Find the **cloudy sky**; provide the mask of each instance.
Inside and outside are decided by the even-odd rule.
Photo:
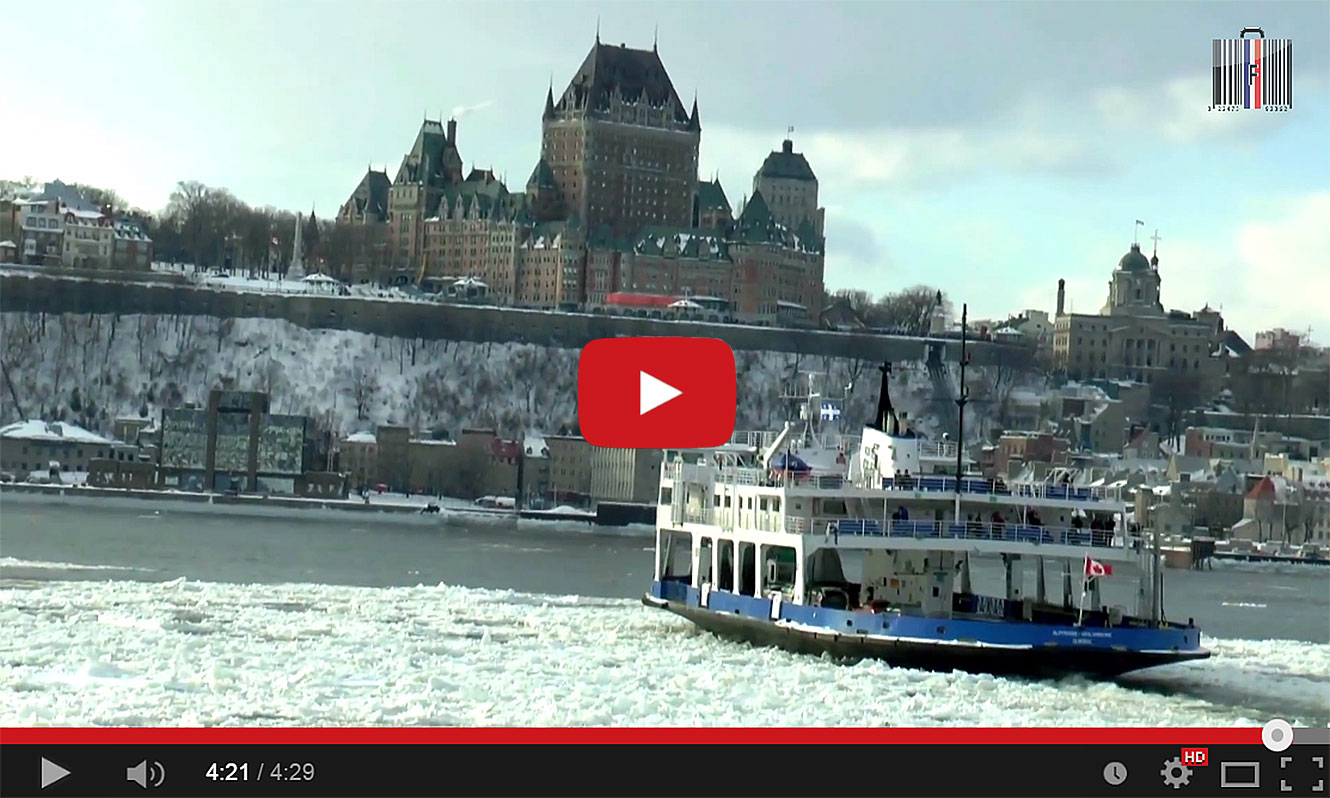
[[[1092,313],[1102,306],[1110,273],[1143,219],[1142,244],[1158,229],[1165,306],[1191,310],[1209,302],[1246,336],[1270,327],[1313,328],[1314,338],[1330,343],[1330,2],[1303,2],[804,2],[432,2],[428,0],[110,1],[7,4],[7,76],[0,84],[0,103],[11,123],[0,127],[0,177],[57,178],[112,187],[136,205],[159,209],[178,179],[228,187],[248,202],[331,214],[371,163],[394,171],[422,119],[458,114],[463,159],[506,175],[511,188],[523,185],[538,156],[540,113],[548,82],[564,87],[600,32],[606,43],[650,48],[654,37],[680,96],[700,98],[703,176],[718,174],[735,206],[751,188],[752,174],[793,125],[795,143],[818,173],[827,217],[829,286],[884,292],[919,283],[938,285],[980,318],[1053,306],[1056,280],[1065,277],[1073,310]],[[1295,41],[1295,105],[1288,113],[1209,113],[1211,38],[1234,38],[1245,25]]]

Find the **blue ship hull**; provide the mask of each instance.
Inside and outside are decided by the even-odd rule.
[[[845,660],[879,659],[896,665],[939,671],[963,670],[969,672],[1054,678],[1074,674],[1106,678],[1145,668],[1210,657],[1210,653],[1200,647],[1200,629],[1178,626],[1155,628],[1070,626],[1023,621],[932,618],[894,613],[877,614],[782,603],[773,610],[773,599],[710,591],[703,607],[701,591],[684,583],[655,581],[642,603],[671,611],[722,637],[809,654],[826,654]]]

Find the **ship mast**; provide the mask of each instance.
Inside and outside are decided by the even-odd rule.
[[[961,523],[961,502],[964,449],[963,443],[964,437],[964,413],[965,407],[968,402],[968,389],[965,377],[968,363],[967,340],[967,325],[968,305],[962,304],[961,331],[961,346],[960,369],[958,398],[955,400],[958,407],[958,423],[955,495],[955,522]]]

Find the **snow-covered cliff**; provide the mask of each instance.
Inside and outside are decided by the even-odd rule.
[[[189,401],[203,402],[212,387],[269,391],[275,412],[307,413],[345,434],[383,423],[408,424],[419,430],[443,427],[456,432],[463,426],[494,427],[509,435],[524,429],[575,430],[577,350],[526,345],[411,340],[332,330],[309,330],[281,320],[179,316],[49,315],[0,313],[0,349],[10,384],[0,385],[0,422],[24,416],[71,420],[90,429],[109,432],[115,416],[155,416],[160,409]],[[785,418],[782,397],[807,384],[801,372],[818,371],[828,393],[852,386],[845,410],[846,421],[857,425],[870,419],[875,408],[879,375],[875,363],[863,360],[738,351],[738,429],[775,428]],[[1017,388],[1042,390],[1042,379],[1001,370],[973,368],[971,390],[977,400],[967,412],[967,439],[991,430],[1000,400],[982,401],[985,390],[994,395]],[[934,390],[923,364],[896,364],[892,387],[895,403],[928,432],[937,433],[946,421],[933,416],[948,405],[930,401]]]

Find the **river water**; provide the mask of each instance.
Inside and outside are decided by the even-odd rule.
[[[175,502],[70,498],[7,493],[0,500],[0,616],[14,633],[0,648],[0,723],[133,723],[156,724],[296,723],[701,724],[966,724],[1201,725],[1263,722],[1275,716],[1310,725],[1330,725],[1330,570],[1311,567],[1230,566],[1212,571],[1167,571],[1166,610],[1171,619],[1195,618],[1215,656],[1203,662],[1152,669],[1109,682],[1035,682],[958,674],[930,674],[869,663],[850,666],[718,640],[638,602],[651,577],[651,530],[639,527],[610,531],[586,525],[491,518],[291,511],[244,515]],[[977,566],[976,590],[1001,585],[996,564]]]

